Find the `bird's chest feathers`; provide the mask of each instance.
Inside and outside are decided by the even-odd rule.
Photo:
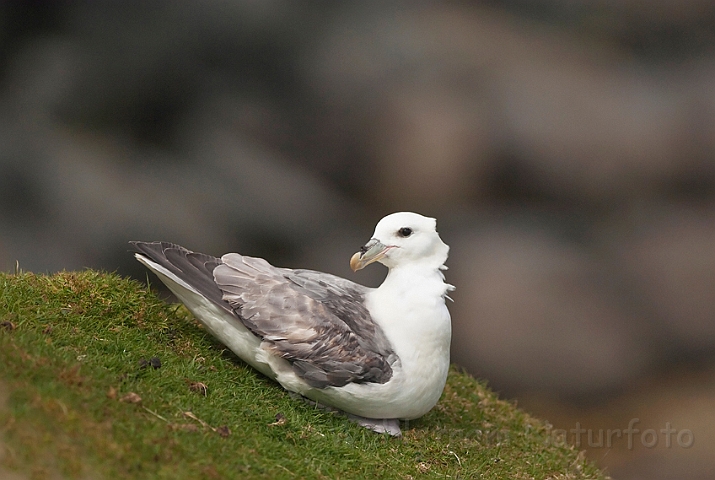
[[[366,300],[375,320],[379,324],[390,340],[398,354],[402,357],[412,355],[443,355],[448,351],[451,338],[451,321],[444,299],[447,286],[444,282],[440,273],[425,275],[407,271],[403,272],[392,272],[381,286],[369,294]]]

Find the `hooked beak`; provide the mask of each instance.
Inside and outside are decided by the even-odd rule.
[[[350,261],[350,267],[355,272],[376,261],[381,259],[391,247],[383,244],[378,240],[373,238],[366,244],[358,252],[353,255]]]

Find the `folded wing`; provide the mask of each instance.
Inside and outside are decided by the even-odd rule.
[[[223,299],[229,303],[246,326],[265,341],[272,352],[291,362],[298,376],[314,387],[343,386],[351,382],[387,382],[392,376],[391,363],[395,358],[382,331],[371,318],[364,304],[365,288],[335,276],[318,272],[275,268],[262,259],[231,254],[222,257],[223,263],[213,271],[216,284],[224,292]]]
[[[138,252],[163,266],[204,296],[239,319],[248,329],[263,340],[266,349],[290,362],[296,374],[310,385],[317,388],[338,387],[351,383],[386,383],[392,376],[392,364],[396,359],[384,334],[371,317],[364,303],[366,288],[342,278],[314,271],[277,268],[262,259],[232,253],[225,255],[220,259],[191,251],[179,246],[164,242],[132,242]]]

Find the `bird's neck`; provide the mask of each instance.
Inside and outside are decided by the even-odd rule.
[[[454,287],[446,283],[443,272],[447,268],[443,265],[434,265],[419,263],[414,264],[397,266],[389,269],[387,277],[378,289],[386,291],[390,291],[394,294],[406,294],[410,291],[422,292],[422,294],[437,295],[444,297],[450,291],[454,289]]]

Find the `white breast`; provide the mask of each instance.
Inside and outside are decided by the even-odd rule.
[[[417,276],[412,273],[393,270],[381,287],[369,293],[365,300],[373,320],[378,323],[385,333],[399,359],[393,366],[393,377],[384,384],[349,384],[344,387],[327,389],[320,393],[334,405],[356,414],[370,418],[393,418],[408,419],[417,418],[428,412],[438,401],[445,385],[450,361],[451,321],[443,296],[447,287],[437,271],[435,275]],[[409,282],[403,281],[408,276]]]

